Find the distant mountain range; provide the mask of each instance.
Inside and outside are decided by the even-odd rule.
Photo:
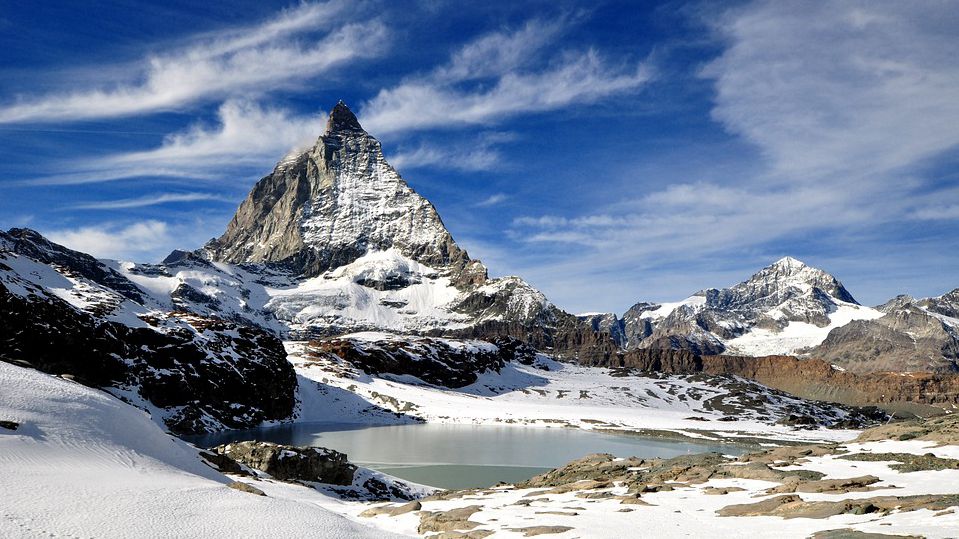
[[[34,231],[16,228],[0,235],[0,359],[30,364],[52,373],[68,373],[91,385],[129,388],[126,399],[162,409],[163,420],[183,432],[248,426],[289,415],[295,406],[296,377],[286,361],[282,340],[318,339],[371,330],[403,335],[481,339],[499,343],[498,362],[534,348],[563,360],[614,366],[619,356],[638,350],[680,350],[699,355],[730,354],[752,356],[785,354],[824,359],[839,368],[855,371],[906,370],[949,372],[959,370],[959,289],[935,298],[898,297],[876,308],[861,306],[835,277],[792,258],[783,258],[732,288],[703,290],[675,303],[637,303],[624,314],[567,314],[520,277],[489,278],[486,267],[455,243],[432,204],[412,190],[385,159],[379,142],[365,131],[343,102],[333,108],[325,131],[311,148],[289,155],[256,184],[223,234],[196,251],[174,251],[160,265],[101,260],[52,243]],[[436,379],[469,380],[467,373]]]
[[[939,297],[918,299],[902,295],[878,307],[861,306],[837,278],[821,270],[810,267],[791,257],[786,257],[761,270],[745,281],[729,288],[702,290],[683,300],[672,303],[635,303],[621,318],[610,313],[581,315],[595,330],[608,332],[622,349],[682,349],[705,355],[727,354],[752,356],[793,355],[825,359],[836,365],[856,372],[901,371],[951,372],[959,369],[959,288]]]

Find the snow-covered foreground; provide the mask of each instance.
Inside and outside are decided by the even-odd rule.
[[[764,491],[781,483],[755,479],[723,478],[700,484],[673,483],[674,489],[643,493],[636,503],[622,503],[628,487],[616,484],[551,492],[547,489],[502,487],[465,493],[448,499],[428,498],[415,508],[398,515],[362,516],[376,504],[343,501],[308,486],[224,475],[204,464],[194,447],[167,434],[146,413],[107,394],[54,376],[0,362],[0,420],[18,423],[16,430],[0,427],[0,489],[5,493],[0,510],[0,537],[351,537],[435,536],[419,529],[425,520],[453,509],[469,507],[468,524],[497,538],[523,537],[530,527],[546,525],[557,539],[626,537],[638,534],[653,537],[807,537],[816,531],[849,528],[871,532],[951,537],[959,527],[959,509],[837,515],[826,518],[781,518],[777,516],[721,516],[716,512],[734,504],[751,504],[777,496]],[[567,418],[572,425],[596,426],[587,419],[603,410],[617,424],[672,427],[697,405],[647,394],[649,405],[674,404],[660,411],[606,396],[585,404],[557,396],[558,390],[600,393],[599,384],[619,383],[637,393],[643,380],[656,392],[656,379],[619,379],[606,372],[544,371],[514,364],[501,375],[487,375],[461,393],[361,376],[351,380],[358,387],[322,395],[304,382],[301,393],[314,399],[303,402],[304,420],[323,413],[316,406],[342,404],[339,414],[356,413],[364,391],[392,391],[383,399],[417,398],[418,411],[434,420],[496,422],[495,412],[510,418],[527,417],[522,423],[549,424],[548,418]],[[890,469],[891,461],[848,461],[840,454],[825,454],[778,467],[783,470],[803,469],[824,472],[826,480],[873,475],[879,479],[866,492],[802,492],[802,500],[851,500],[881,496],[954,493],[959,491],[959,468],[904,472]],[[847,443],[843,449],[850,452],[931,454],[946,458],[959,458],[959,447],[914,440]],[[533,375],[546,378],[537,385],[547,393],[497,392],[489,387],[494,382],[528,382]],[[757,433],[789,435],[758,421],[744,421],[734,428]],[[267,495],[259,496],[226,487],[235,480],[251,483]],[[318,366],[299,365],[301,373],[321,372]]]
[[[817,531],[851,529],[863,532],[936,538],[956,537],[959,530],[959,509],[899,511],[833,515],[826,518],[784,518],[777,516],[720,516],[716,512],[731,505],[750,504],[777,497],[764,491],[781,485],[775,482],[751,479],[713,479],[701,484],[688,485],[676,483],[675,490],[643,493],[639,503],[624,503],[617,497],[627,494],[626,486],[575,489],[565,493],[554,493],[544,488],[513,488],[508,486],[471,492],[454,499],[423,502],[422,511],[442,512],[473,506],[468,518],[476,530],[490,530],[495,538],[523,537],[522,528],[537,526],[556,526],[570,529],[547,536],[557,538],[688,537],[806,538]],[[901,473],[890,468],[890,462],[868,462],[845,460],[839,454],[808,458],[802,465],[781,468],[814,470],[826,473],[825,479],[841,479],[872,475],[880,479],[866,492],[804,493],[800,495],[804,501],[835,501],[890,496],[907,496],[921,494],[953,494],[959,491],[959,469]],[[959,458],[959,446],[936,447],[932,441],[852,443],[843,448],[853,453],[909,453],[919,455],[929,453],[948,458]],[[414,534],[421,521],[420,513],[407,513],[396,516],[378,515],[369,519],[389,531]]]
[[[433,423],[488,424],[594,429],[714,439],[758,438],[797,441],[843,441],[856,437],[857,431],[838,429],[798,429],[773,423],[785,415],[799,412],[818,417],[831,413],[841,420],[846,412],[828,405],[813,404],[744,380],[730,379],[723,381],[692,376],[625,376],[617,370],[558,363],[540,354],[533,366],[510,361],[499,373],[486,371],[471,385],[455,389],[431,386],[412,376],[371,376],[352,368],[336,356],[314,353],[307,342],[286,342],[289,357],[300,377],[300,408],[297,421],[338,421],[346,423],[370,423],[397,422],[413,417]],[[386,334],[367,333],[346,336],[352,338],[374,340],[390,337]],[[448,341],[454,345],[470,346],[470,341]]]
[[[16,431],[0,428],[0,491],[4,492],[0,506],[0,538],[62,537],[134,538],[163,537],[291,537],[304,536],[345,537],[390,537],[389,533],[372,529],[329,510],[343,504],[311,488],[283,483],[257,482],[268,498],[226,488],[233,480],[204,465],[193,447],[165,433],[147,414],[100,391],[35,371],[0,362],[0,420],[20,423]]]

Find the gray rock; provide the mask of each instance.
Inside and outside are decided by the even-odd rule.
[[[243,492],[265,497],[266,495],[263,491],[249,484],[237,481],[227,484],[227,487]]]
[[[227,456],[235,461],[254,469],[262,471],[277,479],[287,481],[298,480],[339,485],[351,485],[356,467],[348,462],[347,455],[326,448],[288,446],[258,441],[242,441],[218,446],[212,449],[216,453]]]

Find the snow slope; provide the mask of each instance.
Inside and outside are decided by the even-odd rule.
[[[839,302],[834,312],[828,314],[829,324],[821,327],[807,322],[791,321],[782,329],[778,331],[761,328],[754,328],[749,332],[726,342],[727,353],[754,356],[795,354],[805,349],[821,344],[832,330],[845,325],[854,320],[872,320],[882,317],[885,313],[869,307]]]
[[[328,537],[391,537],[388,533],[366,527],[319,506],[335,506],[340,503],[310,488],[271,482],[264,488],[270,497],[260,497],[225,487],[232,480],[203,464],[193,447],[163,432],[145,413],[97,390],[32,370],[0,362],[0,419],[21,423],[16,432],[0,428],[0,491],[6,493],[0,506],[0,538],[62,537],[137,538],[164,537],[281,537],[314,536],[319,532]]]

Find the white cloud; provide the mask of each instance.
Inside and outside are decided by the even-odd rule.
[[[148,57],[122,70],[131,74],[129,78],[121,80],[104,80],[100,87],[46,95],[35,98],[24,98],[0,108],[0,123],[63,121],[126,116],[158,111],[175,110],[199,101],[252,95],[303,83],[304,79],[320,74],[347,60],[376,56],[384,52],[387,30],[381,22],[344,23],[342,15],[348,11],[346,2],[336,0],[323,4],[303,4],[257,26],[233,29],[199,37],[187,46]],[[118,73],[122,71],[99,66],[90,68],[92,72]],[[312,34],[323,30],[327,32],[316,39]]]
[[[428,145],[423,144],[412,150],[401,151],[390,156],[389,161],[397,170],[407,170],[426,167],[471,171],[490,170],[496,167],[502,159],[500,153],[489,147],[463,148],[452,148]]]
[[[143,261],[148,260],[157,261],[175,249],[189,249],[198,247],[217,232],[222,230],[222,223],[211,224],[201,220],[177,223],[172,223],[156,220],[144,220],[130,223],[108,223],[74,228],[47,230],[43,232],[50,240],[75,250],[87,253],[99,258]]]
[[[534,60],[537,53],[546,47],[563,34],[572,20],[565,17],[550,21],[538,19],[529,21],[521,28],[513,32],[501,31],[487,34],[465,45],[452,55],[449,63],[436,69],[433,75],[436,79],[456,82],[487,77],[497,77],[505,73],[529,66]]]
[[[75,229],[52,230],[46,233],[50,240],[75,250],[87,253],[99,258],[128,258],[135,257],[154,250],[156,245],[169,244],[171,240],[170,228],[167,223],[154,220],[148,220],[120,227],[109,225],[83,227]]]
[[[729,12],[715,24],[727,46],[723,54],[703,70],[704,75],[715,80],[717,95],[713,115],[730,130],[757,144],[776,168],[790,180],[821,179],[830,174],[845,173],[866,176],[906,167],[959,144],[959,68],[953,52],[959,45],[959,13],[952,4],[939,2],[795,3],[759,1]]]
[[[946,245],[941,227],[958,218],[955,189],[944,181],[926,178],[924,171],[934,167],[937,158],[959,145],[959,68],[951,51],[959,49],[959,13],[946,3],[791,3],[759,1],[733,9],[714,23],[727,49],[702,72],[717,85],[713,118],[760,149],[765,167],[744,175],[699,180],[695,177],[671,178],[668,187],[612,202],[579,215],[546,214],[516,218],[510,234],[537,255],[522,271],[584,308],[572,283],[587,282],[634,290],[635,298],[665,299],[655,280],[666,271],[690,275],[714,271],[701,266],[703,259],[756,268],[797,245],[878,261],[879,266],[915,262],[921,243],[930,258]],[[911,231],[911,245],[903,245],[879,231],[900,227]],[[932,233],[937,241],[923,242],[925,232],[914,220],[939,221]],[[685,293],[714,284],[690,277]],[[913,268],[914,276],[926,270]]]
[[[519,30],[494,32],[469,43],[453,54],[448,63],[423,76],[411,78],[395,87],[383,90],[363,106],[361,115],[364,126],[372,132],[382,134],[441,126],[455,126],[485,124],[517,114],[553,110],[573,104],[591,103],[608,96],[638,90],[650,79],[650,69],[643,63],[614,64],[606,60],[595,50],[561,52],[550,56],[546,62],[539,61],[544,50],[555,45],[556,39],[569,23],[562,19],[553,22],[533,21]]]
[[[299,116],[283,109],[265,108],[246,100],[229,100],[218,109],[218,125],[213,127],[198,123],[184,131],[167,136],[160,147],[150,150],[112,155],[63,165],[71,171],[35,179],[28,183],[47,185],[92,183],[144,176],[201,179],[217,179],[229,174],[239,167],[253,167],[265,172],[283,155],[293,149],[303,147],[313,142],[323,130],[323,114]]]
[[[89,209],[93,210],[116,209],[137,208],[172,203],[217,200],[224,200],[220,196],[209,193],[190,192],[192,193],[161,193],[132,198],[102,201],[80,204],[70,207],[74,209]]]
[[[497,205],[507,200],[509,196],[503,193],[496,193],[491,195],[485,199],[474,204],[477,207],[489,207]]]

